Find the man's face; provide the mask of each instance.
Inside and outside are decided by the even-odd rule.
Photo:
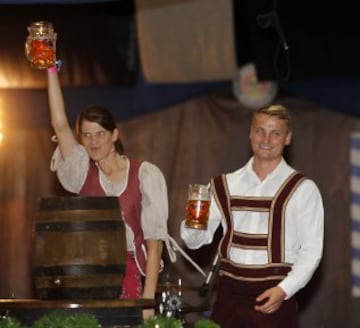
[[[291,133],[288,126],[287,121],[265,114],[261,113],[254,116],[250,130],[250,138],[252,150],[256,159],[268,161],[279,160],[282,156],[284,147],[291,143]]]

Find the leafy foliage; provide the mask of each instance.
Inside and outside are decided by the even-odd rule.
[[[15,318],[9,316],[5,316],[0,319],[0,328],[21,328],[23,327],[21,323]]]
[[[140,326],[140,328],[183,328],[182,324],[180,320],[173,317],[155,316],[144,321]]]
[[[67,314],[56,311],[53,311],[48,314],[43,316],[37,320],[33,323],[32,328],[99,328],[100,326],[96,318],[91,315],[87,313]]]
[[[221,328],[220,325],[217,324],[211,320],[204,318],[200,318],[202,319],[197,320],[194,326],[194,328]]]
[[[144,321],[140,328],[182,328],[183,326],[181,320],[177,319],[173,317],[155,316],[151,318]],[[194,328],[222,328],[217,324],[210,319],[202,318],[198,320],[197,320],[194,326]]]
[[[45,315],[44,315],[34,322],[32,326],[27,328],[101,328],[101,326],[95,317],[87,313],[82,313],[70,314],[57,311],[52,311]],[[183,328],[181,320],[174,317],[155,316],[144,321],[138,328]],[[26,328],[15,318],[8,316],[0,318],[0,328]],[[206,318],[202,318],[195,322],[194,328],[221,328],[218,324]]]

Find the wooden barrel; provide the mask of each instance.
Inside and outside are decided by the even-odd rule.
[[[104,300],[120,298],[122,282],[126,264],[126,244],[125,227],[121,216],[121,212],[117,197],[70,197],[50,197],[40,199],[37,217],[34,224],[33,245],[33,265],[34,283],[38,299],[43,300]]]

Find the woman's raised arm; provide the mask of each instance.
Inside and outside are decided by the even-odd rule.
[[[56,67],[52,67],[47,70],[48,84],[48,95],[50,111],[51,124],[54,129],[62,156],[65,158],[70,154],[76,142],[76,140],[71,127],[70,126],[66,113],[64,100]]]

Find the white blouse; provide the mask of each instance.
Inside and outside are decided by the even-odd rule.
[[[163,174],[157,166],[146,161],[143,161],[140,166],[139,175],[141,198],[141,225],[145,239],[154,239],[167,241],[168,237],[167,227],[168,213],[168,199],[166,182]],[[52,172],[56,172],[59,180],[62,185],[67,191],[78,194],[85,182],[88,171],[90,158],[83,145],[77,144],[74,148],[70,156],[65,159],[63,159],[58,146],[52,156],[50,168]],[[124,156],[128,162],[126,175],[124,179],[116,183],[109,180],[103,172],[99,170],[100,183],[104,191],[107,196],[120,196],[127,186],[129,170],[129,159]],[[126,229],[127,249],[131,251],[134,250],[133,239],[133,233],[129,226],[125,225]]]

